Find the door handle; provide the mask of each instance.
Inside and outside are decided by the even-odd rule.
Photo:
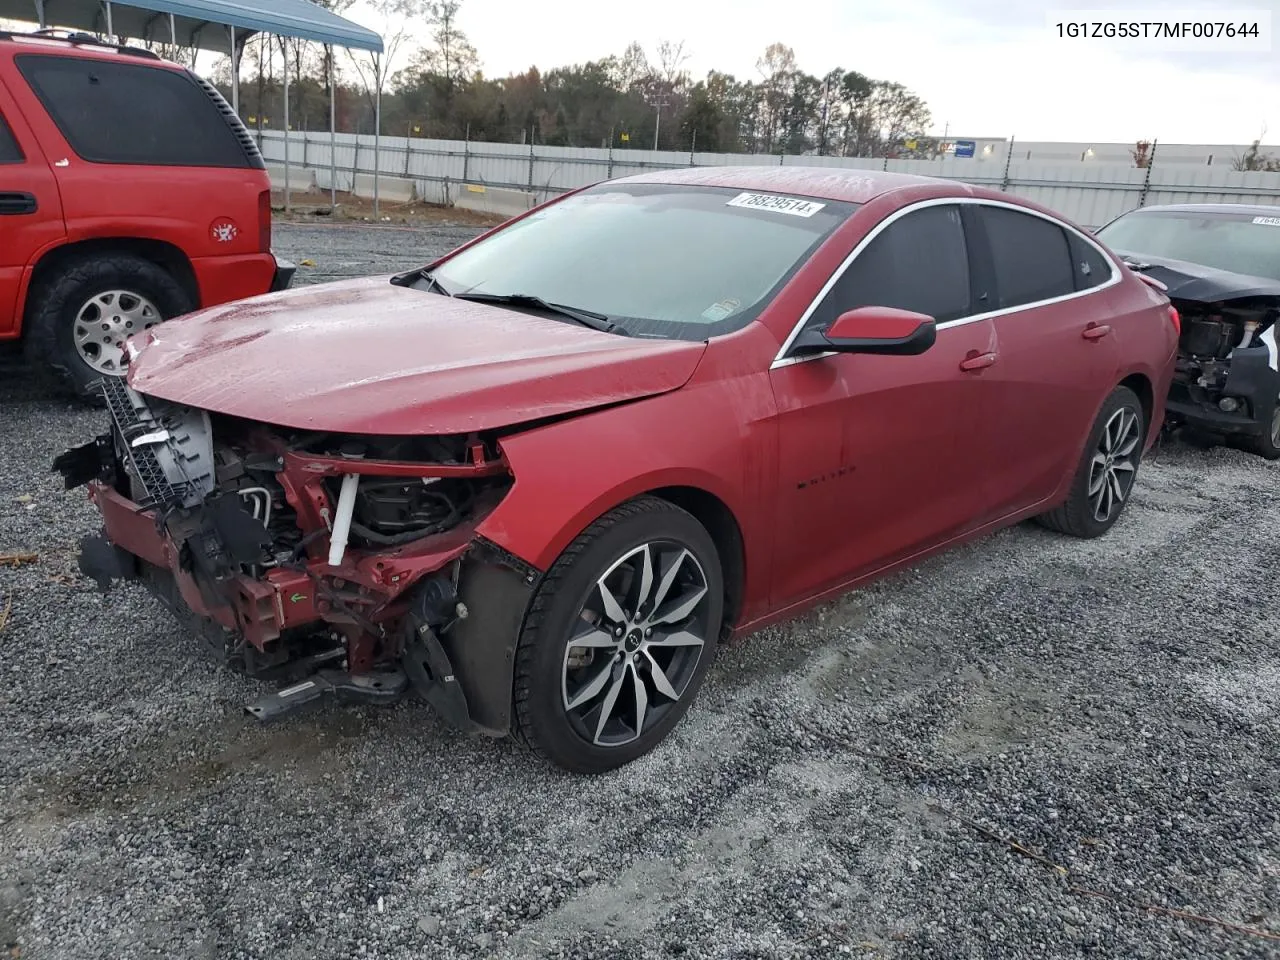
[[[0,215],[19,215],[35,213],[38,207],[34,194],[22,192],[0,192]]]
[[[970,372],[980,370],[989,367],[995,363],[998,356],[994,353],[987,353],[979,354],[975,351],[971,351],[960,364],[960,369],[966,372]]]
[[[1082,336],[1088,340],[1097,340],[1108,335],[1111,331],[1111,326],[1094,322],[1090,322],[1082,332]]]

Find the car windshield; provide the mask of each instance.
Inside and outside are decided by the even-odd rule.
[[[823,240],[857,208],[855,204],[703,186],[607,183],[583,191],[524,218],[442,263],[430,276],[442,291],[451,295],[520,296],[609,318],[621,332],[634,336],[697,340],[739,329],[755,317]]]
[[[1276,216],[1268,216],[1251,213],[1221,213],[1176,211],[1139,211],[1122,216],[1097,232],[1097,237],[1114,250],[1125,253],[1180,260],[1246,275],[1280,280],[1280,208]]]

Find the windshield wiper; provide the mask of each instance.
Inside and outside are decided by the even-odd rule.
[[[409,271],[391,276],[390,281],[393,285],[409,287],[415,286],[420,282],[425,282],[425,289],[429,291],[433,289],[439,293],[448,296],[448,292],[438,280],[423,266]]]
[[[458,299],[501,305],[523,306],[532,307],[544,312],[569,318],[582,325],[603,332],[626,333],[606,315],[579,308],[550,303],[536,295],[524,294],[458,293],[453,296]]]

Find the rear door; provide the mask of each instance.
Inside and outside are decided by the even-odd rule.
[[[1002,516],[1032,506],[1052,495],[1076,468],[1100,403],[1118,381],[1121,356],[1104,298],[1094,294],[1113,277],[1111,266],[1086,240],[1051,218],[1010,206],[985,202],[969,205],[966,219],[978,258],[994,292],[994,318],[999,360],[990,369],[992,417],[997,421],[1000,467],[989,474],[988,517]]]
[[[7,91],[0,76],[0,339],[16,336],[20,330],[21,310],[19,295],[25,270],[42,250],[58,241],[65,235],[59,194],[54,176]]]

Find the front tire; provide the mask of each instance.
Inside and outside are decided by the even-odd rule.
[[[1105,401],[1091,431],[1072,482],[1067,500],[1060,506],[1036,518],[1041,525],[1060,533],[1079,538],[1094,538],[1106,533],[1116,522],[1130,498],[1143,454],[1147,426],[1145,413],[1137,395],[1127,387],[1117,386]]]
[[[59,272],[32,291],[26,338],[27,360],[56,378],[60,386],[84,401],[98,400],[88,385],[107,376],[124,375],[123,343],[127,338],[156,324],[194,309],[190,296],[172,275],[151,261],[127,254],[107,254],[77,259],[60,267]]]
[[[1239,444],[1242,449],[1271,461],[1280,460],[1280,404],[1277,404],[1268,427],[1262,434],[1251,437]]]
[[[579,536],[553,565],[535,595],[517,645],[514,694],[516,738],[562,768],[575,773],[599,773],[618,768],[649,752],[668,735],[686,712],[714,659],[723,613],[723,572],[715,546],[705,528],[688,512],[655,497],[642,497],[608,512]]]

